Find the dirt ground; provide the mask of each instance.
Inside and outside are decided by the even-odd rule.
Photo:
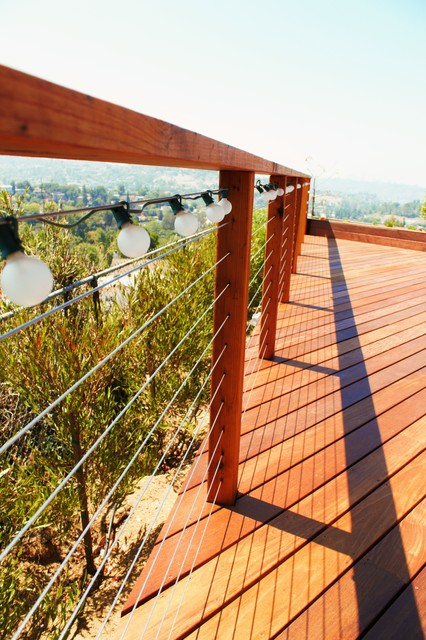
[[[130,519],[124,533],[118,542],[105,567],[105,576],[101,585],[93,595],[88,598],[84,611],[74,626],[69,637],[73,640],[88,640],[96,637],[139,546],[165,495],[170,484],[171,474],[164,474],[153,477],[147,477],[141,480],[134,493],[128,497],[124,506],[115,517],[121,519],[130,512],[131,508],[136,502],[140,493],[150,480],[150,485],[146,493]],[[121,609],[129,594],[147,559],[161,527],[164,523],[178,495],[175,486],[167,497],[156,522],[155,528],[152,532],[125,588],[100,638],[111,640],[114,636],[114,632],[120,618]],[[180,485],[187,472],[187,468],[181,471]],[[103,549],[99,548],[99,557],[102,557]]]

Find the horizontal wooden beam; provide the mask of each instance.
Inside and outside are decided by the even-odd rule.
[[[0,65],[0,154],[72,159],[205,169],[253,171],[259,173],[293,176],[304,176],[304,174],[171,124],[92,97]]]
[[[390,228],[378,225],[376,226],[353,222],[345,222],[337,220],[328,220],[308,219],[307,231],[308,235],[331,237],[387,246],[391,246],[403,249],[408,249],[420,251],[426,251],[426,233],[420,231],[408,230],[401,228]]]

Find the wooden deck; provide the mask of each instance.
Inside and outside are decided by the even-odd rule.
[[[425,521],[426,429],[426,253],[317,237],[307,237],[292,285],[291,303],[280,307],[277,357],[274,362],[257,361],[255,347],[247,352],[246,398],[242,427],[239,497],[235,508],[221,508],[205,502],[206,453],[197,458],[176,505],[126,606],[118,635],[129,640],[144,638],[288,639],[423,638],[426,630],[426,544],[422,529]]]

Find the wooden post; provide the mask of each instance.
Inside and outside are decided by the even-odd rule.
[[[279,196],[268,206],[268,220],[266,237],[262,299],[261,322],[261,327],[259,341],[259,358],[270,359],[275,355],[275,341],[279,299],[281,254],[283,239],[283,232],[284,196]],[[271,175],[270,183],[276,183],[285,190],[286,180],[285,176],[277,176]]]
[[[284,209],[283,224],[282,247],[280,271],[281,276],[280,302],[285,303],[289,301],[290,285],[293,261],[293,257],[295,245],[296,229],[297,195],[297,181],[294,180],[290,181],[287,178],[287,184],[293,184],[295,188],[292,192],[284,196]]]
[[[216,268],[215,293],[216,297],[227,288],[215,305],[214,314],[214,333],[219,332],[213,343],[212,368],[212,403],[210,415],[211,432],[209,443],[208,499],[224,505],[231,505],[235,503],[237,491],[244,367],[250,262],[251,234],[254,188],[254,172],[220,171],[220,188],[227,187],[233,209],[223,222],[230,222],[218,230],[217,243],[217,260],[227,256]]]
[[[298,205],[297,228],[295,251],[293,261],[293,273],[296,273],[297,269],[297,260],[301,252],[301,247],[303,243],[306,232],[307,220],[307,211],[309,192],[309,181],[302,178],[297,181],[302,185],[298,190],[300,194],[298,197]]]
[[[295,218],[295,222],[293,244],[292,272],[296,274],[298,251],[301,249],[298,243],[300,222],[302,188],[300,180],[296,179],[295,184],[296,191]]]

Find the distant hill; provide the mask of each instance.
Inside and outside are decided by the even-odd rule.
[[[32,158],[5,156],[0,156],[0,184],[9,184],[13,180],[18,181],[29,180],[33,185],[52,181],[64,184],[68,183],[89,186],[102,185],[108,188],[116,188],[118,184],[124,185],[126,189],[131,190],[147,186],[170,193],[201,190],[207,188],[214,188],[217,184],[218,172],[121,164]],[[406,202],[425,199],[426,187],[382,182],[375,182],[338,178],[317,178],[317,191],[346,194],[369,194],[387,202]]]
[[[390,202],[400,202],[402,203],[417,200],[424,201],[426,194],[426,187],[394,183],[365,181],[351,179],[335,178],[318,178],[316,182],[318,191],[328,191],[332,193],[353,194],[363,193],[375,196],[380,200]]]
[[[107,188],[116,188],[118,184],[124,185],[126,189],[131,190],[147,186],[172,192],[196,191],[206,188],[215,188],[218,180],[218,172],[183,169],[93,162],[4,156],[0,156],[0,184],[9,184],[13,180],[17,182],[27,180],[34,185],[49,182],[57,182],[61,184],[73,184],[90,186],[101,185]]]

